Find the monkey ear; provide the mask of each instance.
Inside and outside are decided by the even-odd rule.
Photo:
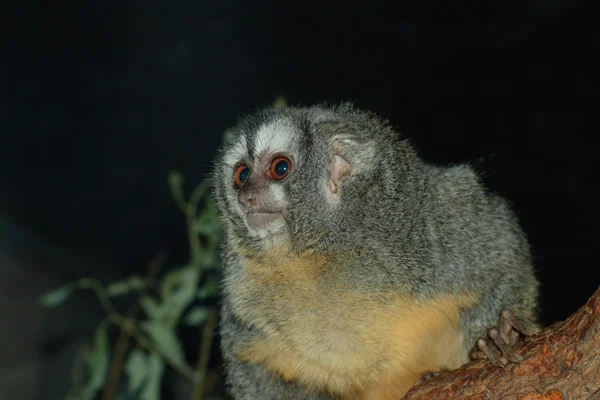
[[[335,137],[332,144],[333,152],[333,156],[327,166],[327,192],[330,198],[334,201],[339,201],[341,188],[340,187],[343,180],[352,173],[353,169],[343,150],[344,146],[351,146],[357,143],[352,138],[343,136],[345,137]]]

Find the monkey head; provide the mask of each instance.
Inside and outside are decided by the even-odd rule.
[[[401,169],[406,160],[391,162],[387,156],[396,146],[398,134],[383,121],[370,114],[355,110],[349,103],[333,107],[287,108],[265,110],[244,118],[237,134],[223,146],[217,159],[214,175],[215,193],[228,237],[240,246],[256,249],[266,249],[282,241],[291,244],[292,248],[300,251],[316,244],[331,241],[342,232],[368,218],[373,219],[380,196],[390,196],[389,187],[382,182],[391,172],[391,179],[402,181],[405,177],[392,175],[396,173],[407,173]]]

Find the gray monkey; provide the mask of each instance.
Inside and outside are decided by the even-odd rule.
[[[224,273],[220,328],[228,389],[234,399],[399,399],[425,374],[461,367],[472,357],[487,358],[496,363],[519,362],[519,355],[512,350],[520,334],[536,334],[538,288],[527,239],[507,202],[484,188],[476,172],[469,165],[435,166],[421,160],[413,146],[381,117],[346,104],[266,109],[244,118],[240,130],[219,150],[214,171],[214,193],[224,226],[222,254]]]

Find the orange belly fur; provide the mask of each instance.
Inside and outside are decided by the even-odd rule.
[[[408,296],[408,289],[376,293],[366,293],[351,289],[336,273],[340,267],[328,258],[310,252],[292,258],[286,248],[276,248],[261,258],[248,258],[244,265],[245,277],[232,287],[232,305],[236,315],[257,328],[262,334],[247,347],[236,350],[240,360],[262,364],[270,371],[289,381],[293,380],[315,391],[324,391],[338,399],[384,400],[401,398],[423,374],[445,368],[456,368],[468,361],[468,354],[459,325],[460,310],[475,305],[478,299],[473,295],[444,295],[434,299],[418,300]]]

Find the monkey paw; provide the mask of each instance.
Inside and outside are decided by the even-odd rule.
[[[489,360],[492,364],[503,367],[510,362],[518,363],[523,360],[523,356],[515,352],[515,345],[519,342],[520,334],[527,336],[536,336],[539,332],[538,328],[525,322],[516,316],[510,310],[503,310],[500,316],[499,323],[497,327],[489,329],[487,337],[479,339],[476,345],[476,349],[471,355],[472,359]]]

